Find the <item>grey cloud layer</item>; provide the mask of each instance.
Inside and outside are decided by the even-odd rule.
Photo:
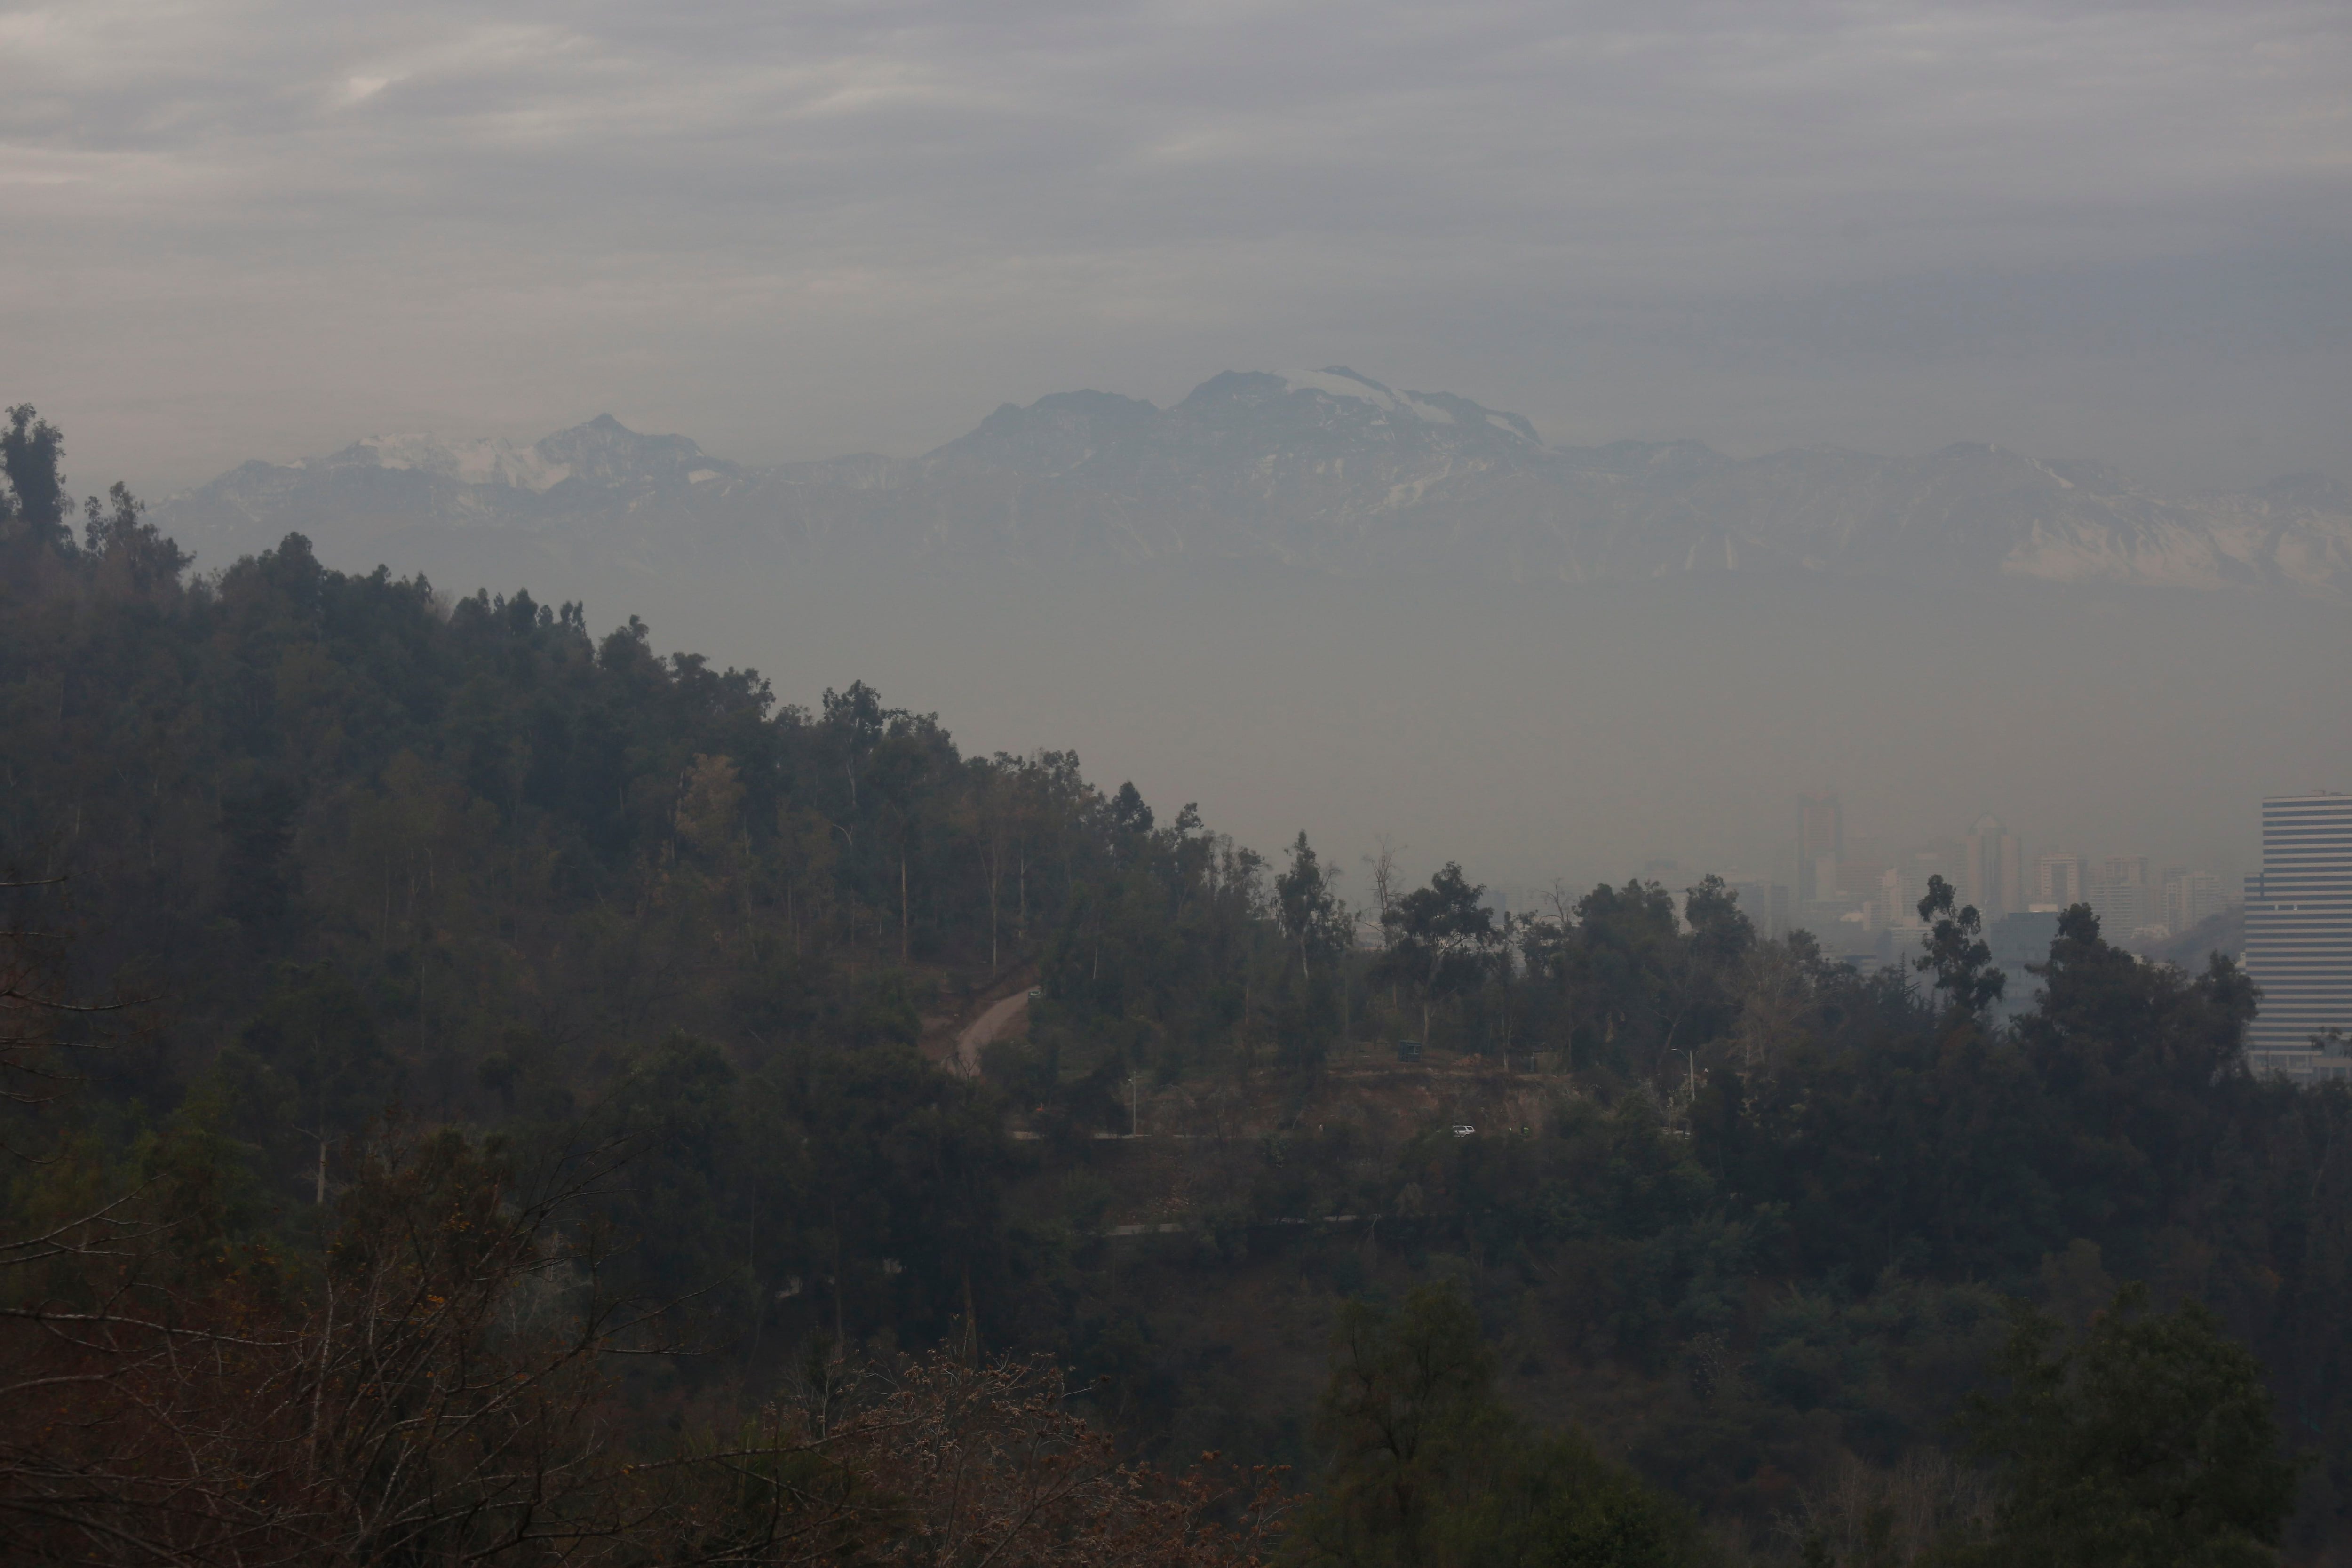
[[[11,384],[69,420],[77,475],[184,483],[244,457],[317,450],[365,429],[425,424],[531,433],[605,406],[745,458],[929,445],[1000,400],[1087,383],[1163,398],[1218,367],[1336,360],[1526,410],[1559,436],[1696,434],[1732,446],[1802,438],[1918,446],[1976,435],[2126,461],[2158,458],[2224,482],[2273,468],[2342,463],[2340,400],[2352,387],[2352,27],[2339,5],[136,5],[86,1],[0,11],[0,320]]]

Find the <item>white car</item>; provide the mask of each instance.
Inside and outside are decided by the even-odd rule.
[[[1456,1124],[1452,1129],[1453,1135],[1457,1138],[1465,1138],[1475,1135],[1475,1127],[1469,1124]]]

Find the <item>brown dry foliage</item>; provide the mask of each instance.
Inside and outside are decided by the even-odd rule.
[[[774,1563],[917,1563],[951,1568],[1235,1568],[1255,1562],[1279,1511],[1273,1477],[1258,1477],[1246,1496],[1120,1462],[1111,1441],[1070,1411],[1057,1371],[1014,1362],[981,1365],[944,1353],[845,1385],[828,1371],[822,1395],[773,1405],[730,1439],[651,1444],[612,1394],[616,1355],[663,1352],[659,1317],[611,1299],[599,1286],[600,1239],[579,1210],[582,1179],[520,1194],[497,1159],[456,1133],[436,1133],[366,1152],[340,1205],[330,1247],[312,1271],[110,1213],[58,1230],[0,1313],[0,1554],[12,1561],[121,1564]]]
[[[874,1398],[852,1401],[838,1420],[807,1399],[767,1413],[762,1441],[751,1454],[812,1455],[827,1484],[804,1493],[780,1476],[762,1476],[751,1517],[766,1514],[755,1540],[781,1544],[794,1529],[831,1537],[829,1555],[846,1546],[848,1561],[961,1568],[1076,1568],[1096,1565],[1235,1568],[1255,1563],[1276,1534],[1286,1502],[1276,1474],[1261,1471],[1223,1489],[1202,1469],[1176,1478],[1121,1460],[1111,1438],[1071,1412],[1062,1373],[1049,1365],[1008,1360],[978,1365],[938,1352],[908,1366]],[[745,1561],[792,1562],[806,1557],[753,1555]]]

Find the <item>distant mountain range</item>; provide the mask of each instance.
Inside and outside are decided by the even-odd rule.
[[[1979,443],[1900,459],[1820,447],[1731,459],[1693,441],[1549,446],[1526,420],[1448,394],[1403,392],[1337,366],[1318,373],[1218,374],[1171,407],[1092,391],[1001,406],[969,434],[915,459],[862,456],[762,467],[709,458],[686,437],[639,435],[605,416],[530,445],[409,436],[362,439],[335,454],[284,466],[252,461],[156,508],[156,520],[214,563],[299,529],[343,554],[373,551],[398,567],[400,541],[496,538],[637,568],[746,566],[899,557],[941,560],[1283,561],[1344,574],[1435,563],[1522,580],[1611,581],[1693,573],[1822,574],[1937,582],[2000,577],[2352,596],[2352,491],[2326,476],[2297,475],[2236,494],[2157,497],[2095,463],[2042,461]]]

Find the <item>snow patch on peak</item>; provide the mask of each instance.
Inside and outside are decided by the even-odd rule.
[[[1390,413],[1407,413],[1405,403],[1388,388],[1341,367],[1330,367],[1321,371],[1299,371],[1284,373],[1281,377],[1289,390],[1318,392],[1331,397],[1368,402]]]
[[[534,447],[495,437],[453,438],[431,433],[403,433],[363,437],[326,463],[415,470],[440,476],[467,485],[506,486],[541,493],[569,475],[569,466],[550,461]]]

